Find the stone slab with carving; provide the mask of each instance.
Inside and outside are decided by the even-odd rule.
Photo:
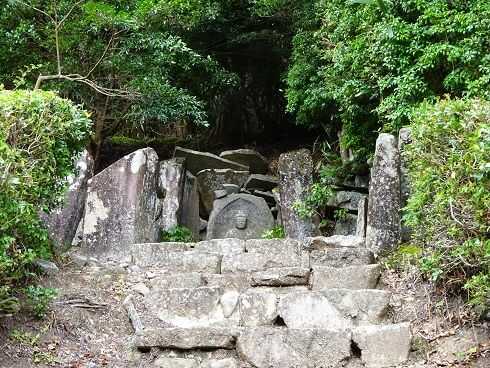
[[[215,201],[211,215],[208,224],[207,240],[228,238],[249,239],[261,238],[262,234],[274,226],[274,219],[268,205],[263,198],[258,197],[246,194],[234,194],[229,196]]]
[[[212,211],[215,198],[214,191],[225,189],[224,184],[233,184],[241,188],[247,180],[249,176],[249,171],[239,171],[228,169],[206,169],[198,172],[196,177],[197,179],[200,198],[205,214],[209,215]]]
[[[156,220],[158,205],[157,191],[158,173],[158,157],[154,150],[149,148],[136,151],[124,157],[89,180],[89,186],[85,209],[83,236],[83,251],[100,258],[112,258],[119,259],[120,253],[125,250],[130,244],[157,241],[158,237],[158,228]]]
[[[179,225],[179,221],[182,209],[182,201],[185,176],[184,159],[173,159],[162,161],[159,166],[159,173],[158,188],[163,198],[161,202],[161,211],[159,223],[162,230],[167,231]]]
[[[268,170],[268,163],[266,159],[261,154],[254,150],[248,149],[238,149],[222,152],[220,155],[220,157],[249,167],[251,173],[256,174],[266,174]]]

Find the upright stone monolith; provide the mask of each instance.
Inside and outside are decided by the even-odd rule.
[[[397,145],[397,140],[393,135],[382,133],[377,139],[370,184],[366,234],[366,246],[371,249],[376,253],[381,250],[394,248],[399,242],[401,230],[400,227],[400,157]]]
[[[92,177],[94,168],[94,162],[90,154],[85,150],[75,164],[76,171],[75,175],[68,178],[69,187],[65,195],[63,206],[52,211],[48,214],[42,213],[41,218],[48,230],[50,238],[53,242],[55,251],[60,252],[70,247],[77,231],[79,224],[83,218],[87,194],[88,180]]]
[[[85,211],[83,233],[83,251],[97,257],[118,259],[122,258],[131,244],[138,243],[154,242],[158,240],[158,228],[156,220],[158,213],[157,185],[158,181],[158,156],[152,148],[145,148],[124,157],[89,180],[89,185]]]
[[[199,214],[199,197],[196,177],[187,171],[185,175],[183,192],[182,197],[182,207],[180,219],[180,224],[186,227],[191,230],[193,237],[195,241],[199,240],[199,236],[201,225],[201,220]]]
[[[295,204],[300,203],[305,200],[309,189],[312,184],[313,170],[313,162],[310,151],[306,149],[299,150],[283,154],[279,157],[279,183],[280,201],[282,221],[284,228],[287,237],[301,239],[313,236],[315,235],[313,222],[311,218],[303,218],[294,210]]]
[[[160,229],[166,231],[178,226],[181,215],[183,194],[185,179],[185,173],[184,160],[179,158],[172,159],[160,162],[159,173],[158,187],[162,197],[161,213],[159,223]]]

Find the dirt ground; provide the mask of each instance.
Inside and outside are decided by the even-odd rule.
[[[74,264],[69,264],[62,267],[59,273],[41,280],[44,285],[58,289],[58,296],[54,301],[46,318],[40,321],[36,320],[26,312],[15,317],[0,319],[0,368],[30,368],[34,367],[91,368],[108,367],[112,368],[149,367],[152,358],[131,350],[129,343],[133,330],[121,302],[130,292],[133,283],[131,275],[123,268],[87,267],[82,269]],[[467,367],[490,368],[490,327],[488,322],[470,324],[470,314],[460,301],[434,298],[430,288],[419,279],[417,272],[409,270],[401,274],[386,270],[381,280],[384,287],[395,292],[392,302],[393,318],[395,322],[412,321],[413,337],[411,360],[404,367],[416,368],[429,367]]]

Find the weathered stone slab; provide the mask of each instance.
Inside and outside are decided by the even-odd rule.
[[[227,291],[218,287],[200,287],[198,288],[160,289],[153,289],[144,302],[147,310],[150,314],[155,316],[160,320],[163,327],[179,327],[186,328],[220,326],[238,326],[239,320],[239,310],[238,306],[239,298],[239,293],[235,291]]]
[[[335,288],[356,289],[375,289],[377,285],[381,272],[381,266],[376,264],[375,265],[338,267],[314,267],[311,277],[311,287],[314,291]]]
[[[236,338],[239,332],[237,329],[225,328],[164,328],[152,329],[146,328],[135,335],[132,341],[132,345],[140,349],[157,348],[185,350],[202,349],[234,349]]]
[[[288,328],[324,328],[343,329],[350,328],[359,324],[370,324],[382,322],[385,317],[389,303],[390,293],[379,290],[362,290],[332,289],[314,292],[290,293],[285,295],[280,298],[279,307],[279,314],[283,319]]]
[[[229,238],[247,239],[260,238],[264,232],[274,227],[274,219],[270,210],[264,199],[254,196],[246,194],[234,194],[225,198],[214,201],[214,206],[208,222],[208,227],[207,240]]]
[[[357,345],[361,351],[361,358],[366,367],[371,368],[397,367],[407,361],[409,356],[411,340],[411,335],[409,323],[381,326],[364,326],[356,328],[353,333],[353,340]]]
[[[182,197],[182,201],[180,221],[179,221],[181,225],[186,227],[192,232],[194,241],[199,240],[199,236],[201,225],[201,221],[199,211],[199,196],[197,182],[197,178],[188,172],[186,172]]]
[[[185,177],[184,159],[172,159],[160,162],[159,167],[159,171],[158,188],[162,198],[161,203],[161,210],[159,223],[161,230],[167,231],[180,225],[180,220],[182,209],[183,193]]]
[[[249,176],[249,171],[237,171],[229,169],[206,169],[198,172],[196,176],[197,180],[201,203],[206,214],[210,214],[213,208],[213,204],[215,199],[214,191],[226,189],[224,186],[226,184],[238,186],[240,188],[244,185]]]
[[[223,359],[213,359],[201,362],[201,368],[246,368],[248,367],[240,366],[239,367],[239,363],[237,359],[231,358],[227,358]]]
[[[159,289],[182,288],[195,288],[199,287],[206,286],[206,281],[201,273],[182,273],[178,274],[166,275],[161,275],[157,276],[151,280],[151,285],[152,289]]]
[[[352,265],[365,265],[374,263],[374,255],[370,250],[362,248],[331,248],[333,249],[314,250],[310,252],[310,265],[313,269],[318,266],[341,267]]]
[[[240,321],[240,326],[272,326],[277,318],[278,316],[278,311],[277,307],[278,299],[275,294],[261,291],[249,291],[240,295],[239,299]]]
[[[86,198],[87,198],[88,182],[93,173],[94,167],[94,161],[88,152],[84,151],[75,163],[76,175],[67,178],[69,186],[65,196],[63,206],[54,210],[50,214],[41,213],[41,219],[47,228],[49,236],[53,243],[55,251],[60,252],[71,246],[77,232],[79,225],[82,221],[84,214]]]
[[[278,178],[273,176],[257,174],[250,175],[250,176],[245,184],[245,188],[248,190],[258,190],[266,192],[270,191],[278,186],[279,182]]]
[[[251,282],[253,286],[271,286],[278,287],[300,285],[308,285],[310,272],[308,268],[292,267],[287,267],[285,268],[281,268],[269,269],[265,271],[256,272],[251,275]]]
[[[222,255],[226,255],[235,254],[245,253],[245,241],[241,239],[227,238],[229,239],[216,239],[205,241],[200,242],[196,244],[196,249],[201,251],[213,253],[217,253]]]
[[[335,225],[334,231],[334,235],[342,235],[346,236],[351,235],[355,235],[357,227],[357,215],[350,214],[346,214],[345,216],[340,219],[337,219]]]
[[[147,148],[135,152],[121,159],[89,180],[89,186],[85,209],[83,242],[85,251],[100,258],[118,258],[120,252],[132,244],[142,242],[153,242],[158,240],[158,228],[156,219],[158,204],[157,192],[158,160],[157,155],[153,149]]]
[[[190,171],[193,175],[197,175],[198,172],[205,169],[230,169],[240,171],[247,171],[249,170],[248,166],[242,165],[238,163],[225,159],[213,154],[209,153],[196,151],[180,147],[176,147],[174,155],[176,157],[182,157],[186,159],[186,169]]]
[[[309,267],[309,260],[307,254],[303,255],[299,255],[292,253],[287,253],[282,256],[278,256],[278,254],[274,253],[267,254],[255,252],[250,252],[248,253],[224,256],[222,262],[222,273],[239,272],[252,272],[261,271],[273,268],[290,267]]]
[[[284,238],[286,239],[250,239],[246,241],[246,252],[268,254],[274,253],[275,254],[280,254],[291,253],[295,255],[300,255],[302,250],[301,242],[295,239]]]
[[[253,190],[252,193],[254,195],[263,198],[270,206],[274,206],[276,203],[275,197],[273,193],[269,191],[270,192],[266,192],[258,190]]]
[[[201,368],[198,360],[190,358],[178,358],[160,357],[153,363],[154,367],[159,368]]]
[[[360,248],[364,247],[365,240],[361,237],[349,235],[348,236],[340,235],[328,236],[330,237],[319,236],[306,239],[306,248],[310,250],[319,250],[327,248]]]
[[[401,206],[400,197],[400,157],[395,137],[389,134],[381,133],[377,139],[370,184],[366,236],[366,246],[376,252],[385,249],[390,249],[398,245],[400,238],[400,210]]]
[[[343,331],[303,329],[299,330],[260,327],[252,329],[248,329],[241,333],[237,342],[237,351],[242,360],[257,368],[268,368],[272,367],[289,368],[321,368],[339,367],[342,361],[347,360],[350,356],[351,335],[350,331]]]
[[[250,168],[250,172],[254,174],[266,174],[268,170],[268,163],[266,159],[261,154],[254,150],[248,149],[236,149],[238,150],[225,151],[220,154],[220,157],[241,164]]]
[[[361,199],[366,198],[366,195],[358,192],[352,191],[338,191],[328,200],[327,205],[331,207],[342,208],[352,211],[357,211],[358,207],[358,204]]]
[[[295,209],[295,204],[299,203],[305,200],[308,194],[308,190],[312,184],[313,172],[313,162],[311,154],[308,150],[304,149],[280,155],[279,161],[279,181],[280,200],[282,223],[284,227],[287,237],[302,239],[316,235],[312,219],[306,219],[299,216]]]
[[[356,226],[356,230],[355,234],[356,236],[365,238],[366,234],[367,219],[368,201],[366,197],[362,199],[361,199],[358,204],[358,208],[357,213],[358,211]]]
[[[249,289],[251,286],[250,274],[246,273],[229,273],[225,274],[204,274],[203,277],[205,280],[207,286],[212,287],[220,287],[226,290],[234,290],[243,291]]]
[[[220,273],[221,261],[222,256],[215,254],[197,251],[180,251],[167,247],[164,243],[154,244],[148,243],[146,244],[138,244],[131,247],[131,262],[140,267],[158,267],[168,273],[179,272]],[[185,243],[181,243],[185,248]],[[172,244],[180,244],[178,243],[169,243]]]
[[[410,194],[410,186],[408,172],[408,162],[404,155],[405,146],[411,144],[412,142],[411,132],[410,128],[405,127],[400,129],[398,139],[398,148],[400,155],[400,177],[401,199],[401,207],[404,207],[406,205],[408,198]]]

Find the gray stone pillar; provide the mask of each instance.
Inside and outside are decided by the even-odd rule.
[[[371,249],[376,253],[385,249],[390,249],[398,245],[400,238],[400,157],[396,139],[393,135],[382,133],[377,139],[370,184],[366,234],[366,246]]]
[[[287,237],[292,238],[304,239],[315,235],[313,222],[311,218],[302,218],[293,210],[294,204],[298,201],[304,201],[312,184],[313,178],[313,162],[310,151],[306,149],[300,150],[282,154],[279,159],[279,185],[281,214],[283,226]]]

